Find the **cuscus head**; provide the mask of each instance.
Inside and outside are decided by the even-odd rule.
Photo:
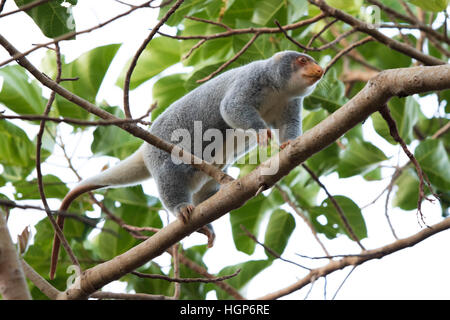
[[[299,96],[304,96],[308,95],[312,92],[323,75],[324,71],[312,57],[308,55],[294,51],[284,51],[276,54],[272,57],[273,61],[278,67],[279,73],[285,82],[283,87],[285,88],[294,95]]]

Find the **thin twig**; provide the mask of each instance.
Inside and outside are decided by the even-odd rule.
[[[174,278],[180,278],[179,258],[179,244],[175,244],[172,248],[173,269],[174,271]],[[181,291],[181,283],[179,282],[175,282],[174,285],[175,286],[174,291],[173,298],[177,300],[179,299]]]
[[[305,214],[301,212],[297,206],[291,201],[288,194],[282,188],[279,184],[275,184],[275,188],[279,191],[283,199],[294,211],[294,212],[304,220],[306,224],[310,229],[314,237],[326,255],[330,255],[328,251],[322,242],[319,238],[315,229],[311,222],[306,216]]]
[[[201,18],[196,17],[192,16],[185,16],[185,18],[191,20],[199,22],[201,22],[218,26],[223,28],[227,30],[228,31],[232,31],[233,29],[228,26],[227,25],[220,22],[218,22]]]
[[[366,250],[353,230],[348,221],[343,211],[343,210],[337,202],[335,198],[330,194],[325,186],[321,183],[319,178],[317,176],[306,164],[302,164],[302,166],[325,192],[333,205],[335,208],[340,218],[344,225],[344,227],[350,236],[359,246],[363,251]]]
[[[421,208],[421,204],[424,199],[432,202],[432,199],[428,198],[425,193],[424,188],[425,185],[424,180],[426,183],[428,188],[433,195],[438,198],[437,194],[434,193],[433,189],[426,173],[424,172],[414,156],[409,150],[406,144],[399,134],[396,123],[390,114],[390,111],[386,103],[385,105],[381,106],[379,111],[385,121],[388,125],[391,135],[396,142],[400,144],[403,150],[410,160],[414,165],[416,169],[417,174],[419,178],[419,194],[417,206],[417,212],[419,216],[421,221],[426,225],[423,214]]]
[[[327,65],[324,70],[324,74],[344,55],[348,53],[357,47],[362,45],[366,43],[374,40],[373,38],[369,36],[354,43],[342,50],[335,56],[333,58]]]
[[[3,13],[5,14],[0,14],[0,18],[6,17],[6,16],[14,14],[19,12],[26,11],[30,10],[31,9],[47,2],[51,1],[53,0],[36,0],[36,1],[26,4],[22,6],[15,10],[9,12]],[[3,9],[4,3],[7,1],[3,1],[0,8]],[[1,13],[1,9],[0,11]]]
[[[246,43],[244,47],[242,47],[240,51],[233,56],[233,57],[223,64],[216,70],[209,75],[203,78],[196,81],[197,83],[201,83],[205,82],[209,80],[229,66],[229,65],[235,61],[253,44],[256,40],[260,34],[259,33],[255,33],[250,40]]]
[[[145,125],[151,125],[151,122],[141,120],[149,116],[147,114],[138,118],[134,119],[105,120],[93,121],[82,120],[74,118],[68,118],[64,117],[60,118],[51,117],[43,115],[32,115],[34,114],[26,115],[4,115],[0,113],[0,119],[15,119],[33,121],[48,121],[58,123],[65,123],[83,126],[107,126],[128,123],[141,123]]]
[[[18,52],[14,54],[11,58],[0,63],[0,67],[1,67],[13,61],[20,59],[37,50],[44,47],[47,47],[56,43],[58,43],[64,40],[72,39],[74,37],[85,33],[89,33],[97,29],[99,29],[108,24],[120,18],[128,15],[134,11],[141,8],[146,7],[155,0],[150,0],[138,6],[132,8],[127,11],[122,13],[95,26],[77,32],[73,31],[60,36],[53,39],[53,40],[46,43],[35,45],[33,48],[23,52]]]
[[[352,28],[352,29],[345,32],[337,37],[332,41],[321,46],[317,48],[306,46],[303,45],[288,35],[286,31],[276,19],[275,23],[283,33],[286,37],[286,38],[305,51],[321,51],[327,49],[331,47],[343,39],[354,33],[359,30],[355,29],[357,28]]]
[[[230,275],[222,276],[223,277],[205,278],[177,278],[169,277],[164,275],[152,274],[147,274],[135,271],[131,272],[132,274],[137,276],[141,278],[157,279],[164,280],[171,282],[186,283],[206,283],[219,282],[232,278],[236,276],[240,273],[241,269],[238,269],[237,271]]]
[[[240,227],[250,239],[251,239],[256,243],[260,245],[269,253],[276,258],[281,260],[295,265],[299,267],[307,270],[311,270],[311,268],[306,267],[299,264],[293,261],[291,261],[281,257],[279,254],[272,249],[267,246],[259,241],[257,239],[249,230],[245,228],[245,226],[241,224]]]
[[[353,266],[349,273],[346,276],[339,286],[332,298],[332,300],[334,300],[341,289],[354,270],[355,270],[357,266],[355,266],[357,265]]]
[[[36,167],[38,187],[39,193],[46,212],[49,220],[52,225],[57,236],[60,240],[63,246],[70,258],[73,264],[81,267],[76,257],[66,239],[61,229],[58,224],[53,217],[45,195],[41,169],[41,153],[42,139],[45,127],[45,120],[41,120],[39,131],[36,140]],[[58,45],[56,42],[55,47],[56,51],[57,69],[57,75],[55,81],[58,84],[60,81],[62,71],[60,50]],[[54,100],[56,96],[56,92],[52,91],[44,111],[44,116],[48,116],[49,113]]]
[[[173,300],[173,298],[162,295],[156,295],[140,293],[133,294],[127,293],[121,293],[109,292],[97,291],[90,295],[91,298],[102,299],[108,299],[129,300]]]
[[[252,28],[234,29],[227,31],[213,34],[205,35],[198,35],[184,36],[172,35],[168,34],[158,31],[158,35],[159,34],[163,36],[180,40],[190,40],[195,39],[202,40],[200,39],[210,40],[219,38],[223,38],[235,35],[248,34],[253,34],[257,33],[262,34],[272,34],[281,32],[279,28],[274,28],[264,27],[258,28],[250,27]],[[302,20],[295,23],[284,26],[283,27],[284,30],[293,30],[311,24],[320,20],[324,18],[325,14],[322,13],[318,15],[309,19]]]
[[[208,40],[205,39],[202,39],[199,41],[192,47],[190,49],[184,56],[183,54],[182,60],[186,60],[187,59],[191,56],[194,51],[195,50],[197,49]]]
[[[0,14],[2,12],[6,3],[6,0],[1,0],[0,5]]]
[[[334,19],[325,25],[321,30],[311,37],[310,41],[308,42],[307,47],[311,47],[311,46],[315,40],[316,39],[322,35],[329,27],[338,21],[339,21],[338,19]]]
[[[185,0],[178,0],[169,10],[150,32],[150,33],[138,49],[132,59],[129,67],[127,71],[125,76],[123,92],[124,90],[123,100],[125,117],[129,119],[132,118],[130,110],[129,99],[129,90],[130,86],[131,76],[136,66],[138,60],[142,53],[158,31],[161,26],[165,23],[184,1]]]

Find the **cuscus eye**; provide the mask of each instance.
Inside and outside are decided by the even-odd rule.
[[[302,56],[302,57],[297,58],[297,62],[301,65],[306,65],[308,61],[308,59],[307,58]]]

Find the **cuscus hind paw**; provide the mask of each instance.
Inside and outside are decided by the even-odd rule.
[[[189,220],[191,215],[194,210],[195,206],[191,204],[187,203],[183,203],[176,206],[175,211],[177,218],[181,219],[183,223],[187,223]]]

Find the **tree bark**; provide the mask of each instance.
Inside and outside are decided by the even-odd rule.
[[[3,212],[0,209],[0,293],[3,299],[8,300],[31,300],[31,296],[25,279],[24,274],[18,259],[17,251],[11,239]]]

